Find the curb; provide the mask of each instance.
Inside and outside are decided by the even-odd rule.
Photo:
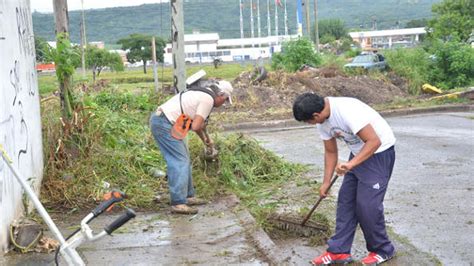
[[[272,265],[281,265],[286,263],[289,261],[290,257],[284,255],[284,252],[274,243],[263,229],[258,226],[254,217],[245,208],[237,209],[239,205],[235,209],[235,213],[240,222],[241,226],[244,228],[247,235],[257,248],[268,261]],[[233,193],[230,197],[234,198],[233,202],[237,202],[240,204],[239,198]]]
[[[313,127],[313,126],[304,124],[293,119],[287,119],[283,120],[264,121],[256,122],[246,122],[235,124],[229,124],[221,126],[225,132],[237,131],[254,132],[252,133],[267,131],[281,131],[293,129],[301,129]],[[397,110],[388,110],[378,112],[384,117],[392,117],[412,115],[419,114],[439,112],[470,112],[474,111],[474,105],[469,104],[467,105],[448,105],[438,106],[423,108],[409,108]]]

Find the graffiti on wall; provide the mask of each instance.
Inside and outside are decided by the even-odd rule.
[[[2,47],[0,54],[2,61],[0,68],[0,142],[23,177],[29,180],[35,191],[41,183],[43,166],[41,128],[37,76],[35,68],[35,50],[31,14],[28,0],[0,0],[0,25],[13,25],[7,28],[0,28],[0,43]],[[9,224],[22,213],[22,191],[21,187],[4,161],[0,159],[0,214],[0,251],[5,251],[7,247],[6,233]]]

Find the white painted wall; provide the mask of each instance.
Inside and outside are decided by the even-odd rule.
[[[43,162],[39,95],[37,79],[35,68],[35,51],[31,12],[29,0],[0,0],[0,142],[13,160],[14,164],[25,178],[29,179],[35,191],[39,191],[43,170]],[[0,255],[5,252],[8,244],[7,232],[10,222],[22,214],[23,208],[21,187],[3,160],[0,160]]]

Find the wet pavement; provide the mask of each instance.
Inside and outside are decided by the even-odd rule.
[[[171,215],[167,209],[157,213],[138,213],[136,218],[117,230],[112,237],[107,236],[95,242],[90,242],[80,246],[79,251],[87,265],[223,265],[234,264],[257,265],[266,265],[263,257],[249,237],[247,226],[248,220],[242,219],[239,211],[234,209],[238,204],[238,200],[231,196],[225,197],[199,208],[198,215]],[[22,255],[12,253],[0,258],[0,265],[52,265],[55,257],[51,254],[41,254],[33,253]],[[118,215],[103,215],[90,223],[96,233],[116,218]],[[63,234],[67,234],[79,223],[80,217],[73,223],[58,223]],[[62,259],[60,265],[66,265]],[[73,220],[70,216],[67,220]]]
[[[437,113],[387,118],[397,137],[397,159],[394,171],[385,200],[386,219],[388,224],[393,230],[392,238],[397,242],[400,255],[400,245],[403,250],[401,258],[405,257],[411,244],[419,250],[433,255],[445,265],[474,265],[474,253],[471,249],[474,245],[474,180],[471,175],[474,170],[474,112],[466,113]],[[323,165],[323,145],[315,128],[295,129],[275,132],[253,133],[252,136],[260,140],[263,146],[283,156],[290,161],[308,164],[320,169]],[[363,241],[359,236],[359,241],[356,240],[354,253],[360,253],[364,250]],[[412,265],[416,259],[400,262],[393,265]],[[348,150],[344,148],[339,154],[342,158],[348,158]],[[424,255],[428,261],[414,264],[430,265],[436,263]],[[340,148],[345,147],[343,143],[339,143]],[[416,257],[416,251],[412,254]]]

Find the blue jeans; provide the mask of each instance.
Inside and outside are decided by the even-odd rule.
[[[184,140],[177,140],[171,136],[171,131],[172,125],[168,120],[164,114],[158,115],[154,112],[150,118],[150,127],[154,138],[167,164],[168,185],[169,187],[171,205],[186,204],[189,197],[194,197],[195,192],[193,187],[191,161],[188,148]]]

